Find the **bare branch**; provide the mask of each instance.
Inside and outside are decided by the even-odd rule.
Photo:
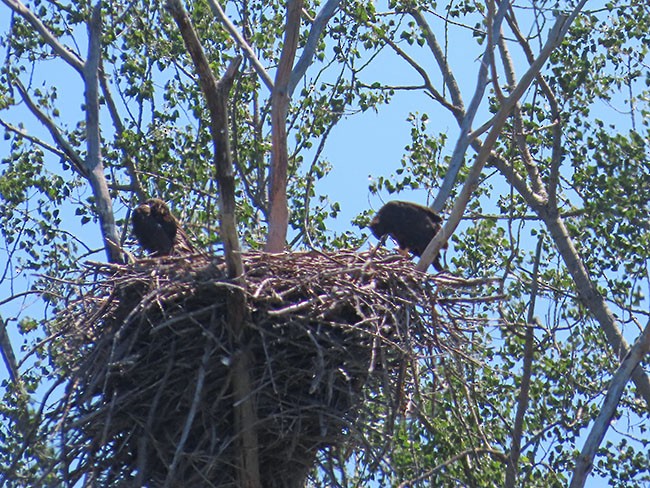
[[[513,109],[514,131],[513,137],[521,155],[522,160],[527,171],[530,184],[532,189],[542,200],[546,200],[548,196],[541,179],[538,166],[534,161],[529,149],[524,133],[525,132],[520,103],[518,102]],[[516,78],[514,69],[514,65],[507,46],[503,37],[499,39],[499,47],[506,77],[511,90],[516,84]]]
[[[7,332],[6,324],[3,318],[0,315],[0,351],[11,379],[14,384],[21,387],[20,375],[18,365],[9,336]]]
[[[486,3],[488,10],[488,28],[486,29],[487,33],[488,44],[493,46],[500,45],[504,42],[503,36],[503,32],[501,28],[496,33],[490,20],[494,17],[494,1],[487,1]],[[490,66],[491,84],[495,93],[496,100],[500,103],[506,98],[501,89],[499,77],[496,65],[496,57],[493,52],[490,61]],[[498,34],[498,40],[494,39],[495,34]],[[508,10],[512,10],[510,6]]]
[[[100,60],[100,72],[99,80],[103,95],[106,101],[116,133],[117,137],[121,138],[124,134],[124,127],[116,105],[109,87],[106,75],[103,71]],[[130,186],[129,190],[134,192],[140,201],[146,200],[148,196],[142,185],[134,162],[131,156],[122,145],[123,161],[130,179]]]
[[[290,100],[289,83],[299,38],[301,14],[304,0],[288,0],[287,7],[284,42],[275,81],[275,87],[272,94],[271,107],[272,137],[272,146],[269,199],[270,199],[268,233],[265,249],[268,252],[278,253],[283,251],[285,247],[288,224],[288,207],[286,190],[287,182],[288,156],[286,119]]]
[[[304,75],[307,69],[311,65],[321,35],[327,24],[335,12],[339,5],[341,0],[327,0],[314,19],[310,30],[309,35],[300,58],[292,70],[291,76],[288,87],[289,99],[291,97],[297,85]]]
[[[437,195],[431,207],[434,211],[440,213],[451,193],[465,158],[470,142],[469,136],[474,118],[483,98],[487,84],[488,71],[493,59],[495,46],[492,42],[488,42],[480,63],[479,72],[475,91],[469,106],[460,123],[460,134],[453,152],[445,177]],[[502,1],[496,14],[492,20],[491,35],[492,40],[500,38],[501,24],[507,11],[508,1]]]
[[[79,74],[83,76],[84,66],[84,61],[67,47],[60,43],[53,33],[42,23],[40,19],[19,0],[2,0],[10,9],[19,15],[32,25],[39,34],[43,37],[45,41],[54,51],[60,57],[76,70]]]
[[[569,488],[582,488],[585,484],[587,477],[592,470],[594,457],[606,433],[617,408],[621,396],[633,372],[641,370],[639,366],[644,357],[650,352],[650,322],[649,322],[613,376],[601,410],[586,440],[582,450],[576,461],[576,465],[571,483]]]
[[[559,183],[559,169],[563,153],[562,142],[562,127],[560,123],[560,111],[558,102],[551,88],[546,81],[545,77],[540,73],[537,78],[538,83],[549,104],[553,123],[553,142],[551,158],[551,164],[548,187],[548,200],[550,208],[557,208],[557,191]],[[525,55],[528,62],[532,64],[535,58],[528,42],[521,32],[516,21],[514,14],[511,9],[510,13],[506,18],[509,26],[515,36]]]
[[[221,22],[232,37],[243,52],[245,56],[251,63],[260,78],[270,91],[273,92],[274,87],[272,79],[256,55],[253,50],[239,30],[232,22],[225,13],[225,12],[217,0],[207,0],[213,13],[217,18]]]
[[[386,36],[383,37],[384,42],[389,46],[413,68],[422,77],[425,90],[430,93],[431,97],[451,112],[457,119],[462,118],[463,114],[462,110],[452,104],[435,88],[428,75],[425,69],[395,43],[393,40]]]
[[[532,191],[527,185],[525,179],[520,176],[511,163],[493,151],[488,160],[488,164],[498,170],[526,201],[533,211],[539,212],[543,204],[543,202]],[[481,144],[473,144],[473,146],[477,151],[480,150]]]
[[[502,128],[516,103],[523,94],[555,48],[560,42],[566,33],[570,24],[579,10],[583,7],[586,0],[582,0],[571,16],[563,15],[559,16],[549,35],[548,39],[539,56],[522,77],[519,83],[504,102],[494,118],[494,123],[481,148],[471,169],[467,179],[454,205],[449,219],[428,245],[416,267],[419,271],[425,271],[456,228],[472,194],[478,185],[480,176],[486,161],[490,158],[492,148],[500,134]]]
[[[231,63],[222,79],[218,81],[210,67],[197,34],[180,0],[168,0],[166,7],[172,15],[178,26],[186,46],[191,56],[197,72],[200,86],[206,100],[210,114],[210,128],[214,149],[215,170],[220,189],[219,193],[220,211],[220,228],[225,250],[229,276],[234,279],[243,276],[243,266],[240,254],[240,248],[235,215],[235,196],[234,175],[230,147],[227,110],[227,98],[242,57],[235,58]]]
[[[435,58],[438,65],[443,75],[443,81],[449,90],[454,105],[464,113],[464,106],[460,90],[455,78],[450,68],[445,55],[432,30],[421,11],[417,10],[409,10],[408,12],[414,19],[422,31],[426,42]]]
[[[7,122],[0,118],[0,124],[7,130],[14,133],[23,138],[41,147],[50,152],[63,159],[67,159],[67,155],[63,151],[57,147],[47,143],[36,137],[28,134],[25,129],[22,129],[11,124]]]
[[[449,459],[429,470],[412,479],[403,482],[398,485],[398,488],[407,488],[421,481],[423,481],[445,468],[464,458],[474,455],[486,454],[501,462],[506,462],[507,458],[503,452],[489,448],[476,448],[463,451],[453,456]]]
[[[213,141],[216,177],[219,187],[220,219],[222,237],[224,244],[228,274],[230,278],[244,286],[243,268],[235,216],[235,192],[234,173],[230,148],[227,103],[227,99],[242,59],[238,57],[232,60],[223,77],[217,81],[210,67],[197,35],[185,10],[179,0],[167,0],[166,7],[172,15],[178,27],[198,73],[200,86],[206,99],[210,114],[210,128]],[[232,382],[234,406],[234,420],[238,453],[237,470],[240,486],[248,488],[261,488],[255,403],[250,373],[252,363],[249,352],[245,350],[247,306],[243,288],[233,287],[233,293],[228,295],[227,316],[228,331],[236,353],[232,360]]]

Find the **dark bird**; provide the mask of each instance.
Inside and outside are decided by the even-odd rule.
[[[132,216],[133,232],[140,245],[153,256],[167,256],[173,253],[193,253],[195,249],[180,226],[178,221],[171,212],[165,202],[156,198],[151,198],[136,207]]]
[[[431,240],[442,228],[442,218],[428,207],[409,202],[399,201],[390,201],[381,207],[368,226],[376,238],[381,239],[385,236],[390,236],[397,242],[400,252],[405,255],[409,252],[416,256],[421,256]],[[433,264],[436,270],[441,272],[443,268],[440,262],[440,256],[438,255],[433,259]],[[445,242],[444,248],[448,247]]]

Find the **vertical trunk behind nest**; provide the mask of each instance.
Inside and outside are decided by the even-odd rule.
[[[210,114],[210,127],[214,148],[215,173],[219,189],[220,217],[220,230],[225,249],[228,277],[243,286],[243,268],[235,215],[235,186],[230,147],[228,124],[227,99],[242,57],[234,58],[223,77],[217,81],[212,71],[188,16],[179,0],[168,0],[167,7],[172,14],[179,28],[197,71],[201,88],[206,99]],[[247,314],[247,306],[243,289],[233,289],[228,300],[228,329],[234,355],[232,359],[235,429],[238,453],[237,468],[239,487],[244,488],[261,488],[254,398],[250,377],[251,359],[245,345],[245,318]]]

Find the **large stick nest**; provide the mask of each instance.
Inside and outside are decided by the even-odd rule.
[[[246,271],[243,282],[227,280],[223,258],[200,255],[161,259],[145,259],[128,266],[94,264],[87,271],[80,295],[57,320],[60,328],[59,361],[68,367],[69,386],[56,412],[65,450],[63,460],[70,483],[82,479],[90,486],[238,486],[238,428],[234,417],[235,363],[245,356],[249,362],[250,394],[244,399],[253,403],[256,419],[253,428],[257,437],[260,475],[264,486],[300,486],[312,467],[318,450],[341,443],[354,428],[364,401],[364,392],[389,386],[385,394],[399,399],[404,361],[416,347],[432,355],[462,347],[464,323],[457,323],[434,307],[442,290],[455,288],[454,280],[416,272],[411,262],[396,255],[345,252],[331,253],[310,252],[279,255],[248,253],[243,256]],[[232,295],[243,292],[245,299],[244,331],[237,332],[233,326]],[[398,399],[391,408],[404,408]]]

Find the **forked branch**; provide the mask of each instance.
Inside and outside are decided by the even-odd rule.
[[[210,115],[210,127],[214,148],[215,172],[219,187],[220,227],[225,250],[228,277],[242,286],[233,288],[227,299],[227,328],[233,352],[232,367],[233,409],[237,451],[237,469],[239,485],[246,488],[261,488],[255,400],[250,374],[252,361],[246,347],[246,324],[248,309],[243,289],[245,285],[243,274],[244,270],[237,231],[235,212],[235,180],[230,148],[227,100],[241,61],[241,56],[233,59],[222,78],[218,82],[210,67],[196,32],[180,0],[168,0],[166,6],[176,22],[199,76],[199,83],[207,103]]]
[[[545,44],[538,57],[523,76],[508,98],[504,102],[494,118],[492,127],[484,141],[462,189],[454,204],[451,214],[442,229],[430,242],[417,265],[417,270],[426,271],[435,257],[440,251],[444,244],[453,233],[458,225],[472,194],[477,188],[482,170],[490,156],[493,147],[503,127],[513,108],[537,75],[551,53],[561,41],[578,11],[583,7],[586,0],[583,0],[570,16],[566,15],[560,16],[553,27]]]
[[[289,84],[298,43],[300,30],[300,22],[303,0],[289,0],[287,7],[284,42],[275,81],[271,104],[272,138],[272,148],[269,193],[269,213],[268,234],[265,248],[266,252],[281,253],[285,247],[288,224],[288,212],[287,189],[288,167],[287,131],[286,122],[290,99]]]
[[[237,57],[232,60],[223,77],[218,81],[211,69],[196,32],[187,13],[179,0],[168,0],[166,7],[173,16],[197,71],[200,86],[206,100],[210,115],[210,128],[214,149],[215,172],[219,186],[220,220],[220,230],[224,245],[229,274],[230,278],[237,278],[243,275],[243,266],[240,254],[240,246],[237,230],[235,211],[235,192],[234,173],[230,148],[227,102],[229,92],[241,61],[241,57]]]

